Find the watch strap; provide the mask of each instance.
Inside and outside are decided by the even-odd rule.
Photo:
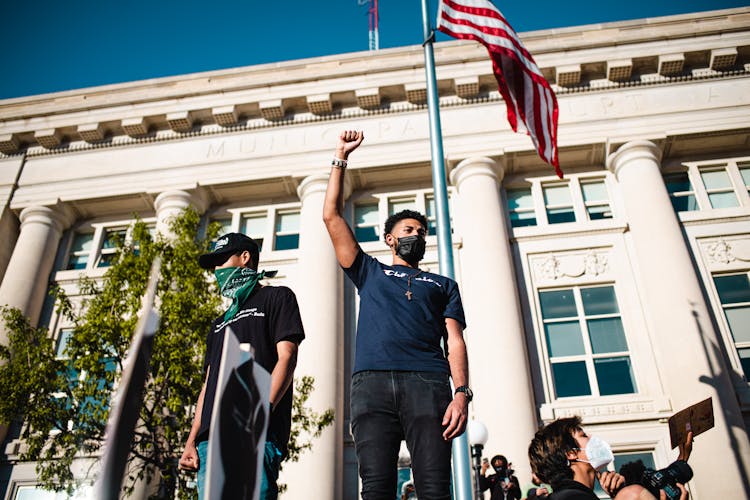
[[[347,160],[345,160],[334,157],[331,162],[331,166],[338,168],[346,168],[348,163]]]

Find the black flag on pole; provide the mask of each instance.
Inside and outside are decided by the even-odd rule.
[[[147,289],[143,301],[143,308],[126,358],[123,364],[123,372],[116,392],[112,399],[112,405],[105,432],[105,441],[101,469],[94,488],[96,500],[118,500],[136,425],[139,417],[142,404],[143,390],[149,371],[153,339],[159,325],[160,318],[154,307],[154,302],[161,262],[158,257],[153,263]]]

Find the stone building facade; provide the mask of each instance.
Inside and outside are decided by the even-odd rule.
[[[750,483],[750,385],[750,7],[727,10],[525,33],[521,38],[556,91],[560,107],[559,147],[563,181],[538,158],[527,136],[511,133],[484,48],[474,43],[451,41],[435,45],[445,152],[447,156],[456,276],[465,302],[471,383],[476,395],[470,413],[490,429],[486,454],[504,453],[513,462],[522,481],[529,477],[526,449],[537,426],[560,416],[581,415],[588,431],[610,441],[620,462],[641,457],[659,469],[674,460],[666,420],[675,411],[712,396],[716,427],[697,439],[691,463],[697,473],[690,485],[692,499],[741,498]],[[301,462],[285,467],[286,498],[356,499],[359,481],[347,414],[357,305],[356,291],[342,277],[320,216],[331,156],[340,129],[364,129],[366,142],[350,159],[347,212],[366,251],[386,260],[390,254],[378,236],[389,213],[413,206],[434,221],[425,79],[421,46],[316,58],[129,83],[0,101],[0,303],[16,306],[60,339],[66,329],[45,299],[49,278],[71,287],[81,272],[97,277],[106,270],[109,236],[127,228],[135,212],[160,230],[174,212],[192,204],[207,219],[262,240],[261,267],[281,270],[271,283],[289,285],[298,295],[308,337],[301,349],[297,373],[315,376],[314,407],[335,409],[336,419]],[[0,486],[8,500],[34,488],[33,464],[16,463],[20,442],[5,439]],[[431,231],[424,267],[437,271],[437,241]]]

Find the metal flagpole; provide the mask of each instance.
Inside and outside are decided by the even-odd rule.
[[[436,218],[439,264],[440,274],[455,280],[454,272],[450,217],[449,211],[443,148],[434,62],[433,47],[434,33],[430,25],[428,11],[428,0],[422,0],[422,7],[425,65],[432,165],[433,188],[436,207]],[[472,488],[470,458],[467,436],[466,432],[454,439],[452,444],[453,460],[453,481],[454,499],[459,500],[472,500]]]

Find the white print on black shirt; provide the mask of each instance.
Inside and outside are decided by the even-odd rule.
[[[229,324],[233,323],[243,318],[252,316],[257,317],[265,317],[265,312],[259,312],[257,307],[252,308],[240,310],[234,317],[227,321],[223,322],[216,327],[216,331],[219,331]]]
[[[403,278],[409,276],[409,274],[404,272],[398,272],[393,270],[387,269],[383,269],[384,274],[388,276],[392,276],[398,278]],[[443,287],[440,283],[426,276],[419,276],[413,279],[416,281],[420,281],[433,283],[439,287]]]

